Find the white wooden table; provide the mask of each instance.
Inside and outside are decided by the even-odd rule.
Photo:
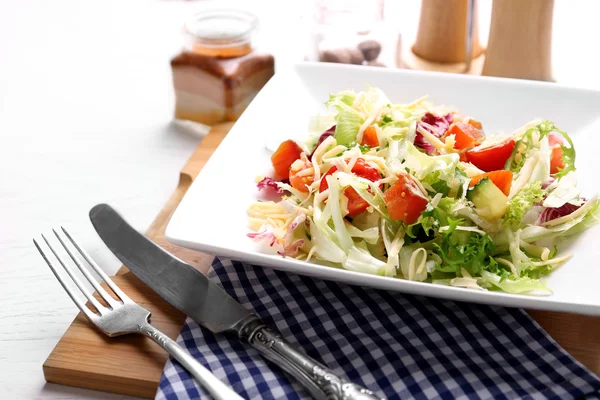
[[[181,20],[190,12],[213,4],[209,2],[153,1],[0,0],[0,399],[48,398],[53,399],[98,398],[114,399],[123,397],[44,383],[41,365],[76,314],[76,309],[32,246],[32,236],[62,225],[68,228],[110,274],[121,265],[98,239],[87,217],[88,210],[100,201],[112,204],[140,231],[146,228],[176,185],[179,170],[200,140],[200,134],[180,129],[171,122],[173,100],[168,59],[179,48]],[[555,72],[560,81],[579,86],[600,88],[600,79],[596,76],[599,66],[589,42],[592,36],[599,37],[600,27],[595,20],[600,3],[577,2],[578,8],[568,8],[565,0],[557,2],[555,22]],[[302,58],[293,39],[271,33],[289,29],[290,20],[297,21],[301,6],[296,2],[257,1],[253,2],[219,2],[220,6],[243,4],[262,17],[264,43],[276,56],[278,69]],[[419,2],[409,0],[399,3],[403,8],[397,21],[409,37],[417,25]],[[489,9],[489,0],[481,6],[482,12]],[[486,17],[482,17],[485,32]]]

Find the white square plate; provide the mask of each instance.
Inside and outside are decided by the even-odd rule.
[[[593,227],[565,245],[574,253],[574,257],[547,278],[547,285],[554,293],[548,296],[530,296],[472,290],[370,275],[288,259],[269,252],[245,236],[249,231],[245,209],[259,197],[255,182],[256,175],[267,175],[270,170],[270,153],[265,147],[268,142],[279,142],[289,138],[301,139],[306,136],[310,118],[325,110],[324,104],[330,93],[348,89],[363,90],[369,85],[380,87],[395,102],[409,102],[428,93],[431,103],[451,105],[481,121],[488,133],[510,132],[537,117],[553,121],[560,128],[570,133],[577,150],[578,180],[585,196],[600,193],[600,181],[593,173],[599,164],[600,134],[600,92],[569,88],[550,83],[361,67],[343,65],[306,63],[277,74],[258,95],[229,133],[195,180],[171,219],[166,231],[167,240],[179,245],[230,258],[294,273],[370,287],[455,300],[518,307],[543,309],[600,315],[600,226]]]

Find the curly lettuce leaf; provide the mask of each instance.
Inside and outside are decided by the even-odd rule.
[[[438,170],[429,174],[422,179],[421,178],[421,182],[430,195],[433,196],[438,193],[440,193],[444,196],[448,196],[449,192],[450,192],[450,188],[448,184],[445,180],[440,179],[440,171]]]
[[[526,277],[516,279],[508,278],[504,278],[498,275],[488,271],[482,271],[481,275],[481,279],[485,282],[505,292],[515,294],[535,291],[548,292],[552,291],[546,287],[544,282],[537,279]]]
[[[456,199],[448,197],[442,197],[435,208],[430,202],[417,221],[406,228],[406,234],[411,241],[426,242],[434,238],[434,234],[443,226],[448,226],[450,223],[449,218],[453,218],[458,224],[465,225],[465,221],[459,218],[454,218],[452,211],[451,211],[457,201]]]
[[[442,232],[441,244],[433,243],[433,253],[438,255],[442,261],[441,265],[435,267],[442,272],[451,272],[460,277],[462,267],[472,276],[478,276],[483,271],[488,268],[490,264],[495,263],[492,256],[495,251],[495,246],[488,234],[481,234],[477,232],[464,231],[460,231],[456,229],[459,225],[460,221],[448,217],[449,229]]]
[[[434,231],[441,226],[439,217],[435,207],[430,204],[429,203],[416,222],[407,226],[406,231],[407,236],[411,241],[426,242],[432,239]]]
[[[529,183],[514,196],[509,202],[508,209],[504,217],[504,225],[516,228],[520,225],[523,218],[533,205],[542,201],[545,191],[541,188],[542,184],[539,180],[538,182]]]
[[[510,269],[509,278],[515,280],[522,278],[538,279],[548,274],[571,257],[570,253],[556,258],[556,249],[552,250],[549,248],[526,242],[522,238],[522,230],[513,231],[507,228],[504,233],[508,243],[508,252],[503,256],[497,256],[497,260]]]
[[[429,174],[420,180],[424,187],[426,189],[430,196],[434,196],[439,193],[444,197],[449,196],[455,198],[461,198],[465,194],[469,179],[465,173],[458,167],[456,167],[454,173],[454,178],[449,182],[446,180],[440,178],[441,174],[441,170],[437,170]]]
[[[561,132],[551,121],[543,121],[526,130],[518,139],[511,155],[506,162],[505,169],[518,173],[522,168],[530,157],[529,156],[530,150],[534,149],[539,149],[541,139],[545,138],[552,132]]]

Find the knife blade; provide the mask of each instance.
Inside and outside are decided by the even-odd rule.
[[[246,309],[219,286],[197,270],[164,250],[132,227],[108,204],[99,204],[91,209],[89,215],[92,223],[99,236],[120,261],[142,281],[169,303],[204,327],[215,333],[230,333],[253,346],[266,358],[299,380],[309,391],[314,398],[323,399],[380,399],[372,392],[341,377],[320,363],[297,350],[279,334],[264,324],[257,315]]]
[[[141,280],[169,303],[213,332],[218,333],[231,329],[239,322],[252,314],[219,287],[190,265],[176,258],[139,233],[108,205],[98,205],[90,210],[90,218],[98,234],[110,250]]]

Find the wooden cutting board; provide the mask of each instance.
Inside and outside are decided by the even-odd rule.
[[[80,313],[65,333],[43,365],[44,376],[48,382],[104,391],[150,398],[154,397],[167,356],[163,350],[148,338],[136,335],[110,338],[95,330]],[[214,127],[201,143],[181,171],[178,187],[145,234],[165,249],[203,272],[208,270],[213,256],[170,244],[164,237],[164,231],[171,216],[192,182],[233,124],[228,123]],[[600,317],[591,317],[562,313],[529,310],[529,312],[546,331],[573,356],[600,376]],[[185,316],[165,302],[123,266],[113,280],[133,300],[152,312],[152,323],[170,337],[176,339],[185,320]]]

